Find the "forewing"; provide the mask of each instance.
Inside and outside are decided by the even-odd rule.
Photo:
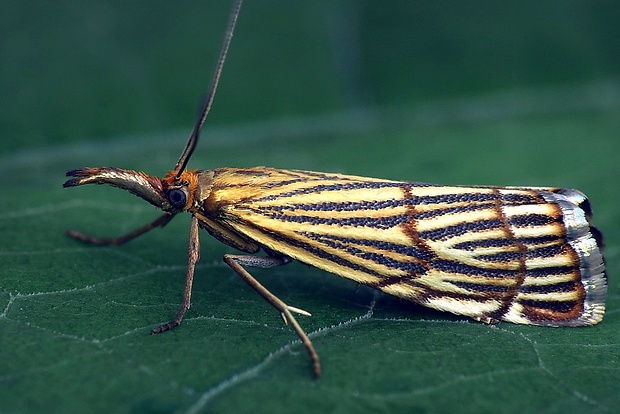
[[[269,249],[329,272],[433,308],[464,315],[487,322],[500,320],[541,325],[585,325],[599,322],[604,312],[606,282],[598,232],[588,224],[589,208],[586,197],[574,190],[529,188],[453,187],[370,179],[349,176],[296,171],[262,169],[264,176],[252,182],[251,195],[219,206],[218,221]]]

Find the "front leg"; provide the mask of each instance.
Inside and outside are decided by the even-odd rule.
[[[186,276],[186,282],[184,292],[183,300],[179,311],[173,320],[151,330],[151,334],[158,334],[169,330],[179,325],[183,318],[186,311],[190,308],[192,288],[196,264],[199,259],[200,255],[199,230],[199,221],[197,217],[193,215],[190,226],[190,233],[188,249],[188,266]]]
[[[312,362],[313,371],[316,378],[320,377],[321,370],[319,358],[318,354],[315,350],[311,341],[292,314],[294,312],[310,317],[309,313],[297,308],[288,305],[272,293],[255,279],[243,266],[266,268],[282,265],[288,263],[290,259],[283,257],[266,257],[250,256],[232,255],[228,254],[224,256],[224,262],[228,265],[247,283],[269,303],[279,311],[285,323],[290,325],[298,336],[306,349]]]
[[[176,215],[166,213],[153,221],[129,233],[118,237],[106,238],[100,238],[92,236],[73,230],[67,230],[66,235],[83,242],[99,246],[116,245],[121,245],[147,232],[156,227],[163,227]]]

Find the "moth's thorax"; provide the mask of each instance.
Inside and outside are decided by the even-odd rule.
[[[197,180],[197,186],[194,190],[194,200],[197,205],[203,205],[204,201],[208,198],[211,192],[213,186],[214,178],[214,172],[210,170],[205,170],[196,172]]]
[[[262,167],[256,167],[254,168],[220,168],[213,170],[200,172],[201,178],[206,183],[205,190],[201,192],[200,196],[201,204],[206,215],[210,217],[216,217],[223,207],[230,205],[239,206],[246,201],[256,197],[263,193],[274,181],[273,173],[278,170],[269,169]]]

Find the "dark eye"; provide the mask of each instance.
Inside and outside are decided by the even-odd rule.
[[[185,191],[181,188],[174,188],[169,190],[167,194],[167,198],[171,205],[176,209],[181,209],[185,207],[187,200],[187,196]]]

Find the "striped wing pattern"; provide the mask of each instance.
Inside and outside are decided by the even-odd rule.
[[[505,320],[509,322],[554,326],[574,326],[596,324],[602,319],[607,286],[599,232],[589,224],[590,213],[587,197],[575,190],[533,188],[479,187],[452,187],[302,171],[257,168],[214,170],[213,186],[204,207],[215,221],[275,252],[360,283],[432,308],[468,316],[486,322]]]

